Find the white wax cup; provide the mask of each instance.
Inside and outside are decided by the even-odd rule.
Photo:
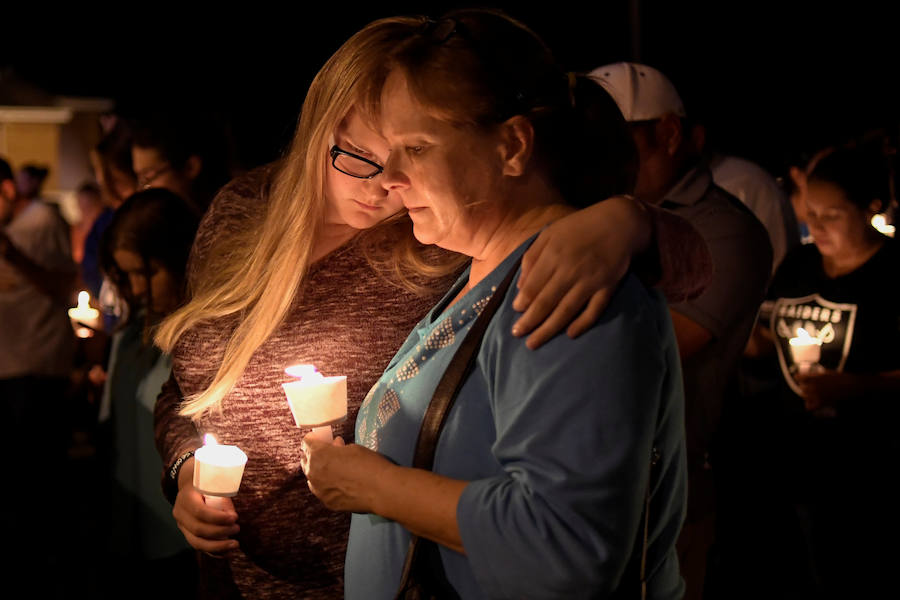
[[[799,328],[797,337],[790,338],[789,342],[792,358],[800,373],[806,373],[810,371],[812,366],[820,361],[822,340],[811,336],[803,330]]]
[[[193,484],[196,489],[206,496],[234,497],[238,492],[247,456],[239,447],[230,445],[208,444],[196,449],[194,456],[194,463]]]
[[[347,384],[345,376],[323,377],[304,377],[303,379],[282,384],[296,425],[301,427],[320,428],[345,419],[347,415]]]

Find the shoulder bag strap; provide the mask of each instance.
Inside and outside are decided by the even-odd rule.
[[[490,300],[476,319],[467,335],[461,343],[439,383],[425,413],[417,440],[412,467],[431,470],[433,466],[437,441],[456,396],[475,364],[480,346],[487,328],[495,312],[503,302],[507,291],[519,268],[521,258],[512,265],[508,274],[494,292]],[[433,545],[429,540],[422,540],[414,534],[411,539],[403,570],[400,587],[397,597],[402,599],[414,573],[425,575],[422,571],[427,551],[426,544]],[[428,578],[436,580],[446,596],[456,596],[442,572]]]

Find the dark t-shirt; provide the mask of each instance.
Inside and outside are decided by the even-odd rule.
[[[867,262],[851,273],[835,278],[828,277],[823,270],[821,257],[815,245],[800,246],[789,254],[778,270],[770,287],[768,297],[773,302],[770,326],[775,336],[780,365],[786,382],[796,393],[794,375],[797,366],[788,339],[798,336],[797,329],[802,328],[812,337],[821,341],[819,364],[826,369],[851,373],[876,373],[900,369],[900,285],[898,278],[900,250],[896,241],[888,238],[881,249]]]
[[[814,245],[801,246],[789,254],[778,270],[769,291],[769,298],[774,301],[770,321],[775,339],[782,379],[779,407],[783,420],[776,418],[772,425],[781,437],[783,467],[787,469],[789,486],[796,486],[805,497],[820,502],[828,498],[847,505],[879,495],[884,476],[893,466],[900,444],[895,425],[900,414],[900,399],[897,394],[854,391],[838,399],[834,414],[804,411],[795,377],[800,363],[792,352],[788,339],[798,336],[798,327],[821,342],[817,364],[826,370],[860,374],[873,374],[900,369],[900,287],[897,280],[900,250],[896,241],[887,238],[882,248],[864,264],[851,273],[835,278],[828,277],[823,271],[821,256]]]

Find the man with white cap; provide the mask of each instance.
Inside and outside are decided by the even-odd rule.
[[[679,557],[687,587],[685,598],[702,598],[706,558],[713,539],[715,507],[709,449],[722,409],[725,390],[749,335],[770,274],[772,250],[766,229],[741,202],[714,184],[708,170],[703,165],[688,132],[684,105],[674,86],[660,71],[644,65],[624,62],[600,67],[590,73],[613,97],[630,127],[640,157],[635,196],[673,211],[689,221],[705,239],[713,259],[713,279],[699,298],[670,306],[683,364],[685,391],[689,485],[688,514],[679,542]]]

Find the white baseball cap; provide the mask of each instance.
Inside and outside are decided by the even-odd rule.
[[[651,67],[636,63],[620,62],[599,67],[588,74],[608,91],[619,107],[626,121],[631,122],[657,119],[667,114],[673,114],[679,117],[686,117],[683,103],[675,87],[663,73]]]

